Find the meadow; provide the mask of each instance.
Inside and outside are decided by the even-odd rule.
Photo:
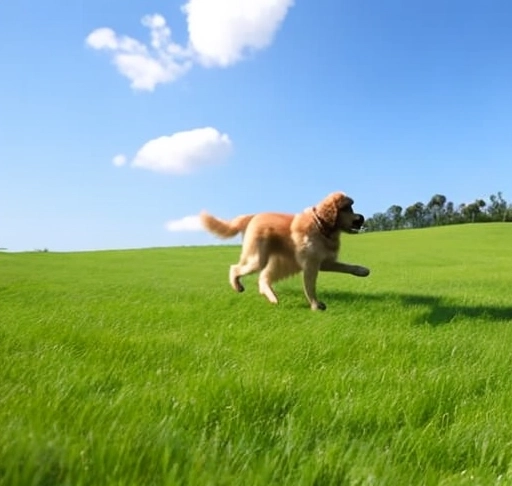
[[[255,276],[245,278],[246,293],[236,294],[227,283],[228,265],[238,259],[238,246],[192,247],[74,253],[0,253],[0,485],[246,485],[313,486],[334,485],[491,485],[512,483],[512,224],[489,223],[343,236],[341,260],[369,266],[373,273],[366,279],[328,273],[319,276],[319,297],[328,305],[325,312],[309,311],[298,276],[275,285],[281,303],[274,307],[258,294]]]

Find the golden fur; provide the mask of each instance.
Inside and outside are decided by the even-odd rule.
[[[203,226],[212,233],[221,238],[229,238],[243,232],[243,244],[239,263],[230,266],[229,279],[232,288],[241,293],[244,289],[240,277],[259,271],[259,291],[272,303],[278,302],[272,283],[302,271],[304,291],[310,305],[313,310],[326,308],[325,304],[317,299],[316,290],[316,282],[319,271],[326,271],[346,273],[362,277],[369,275],[370,271],[365,267],[343,263],[336,261],[340,245],[340,232],[355,233],[361,228],[365,217],[352,211],[353,200],[341,192],[336,192],[327,196],[315,207],[306,208],[303,212],[297,214],[271,213],[260,213],[252,215],[242,215],[228,221],[217,218],[203,211],[200,216]]]

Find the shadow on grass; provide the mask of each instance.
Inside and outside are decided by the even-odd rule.
[[[341,301],[361,305],[379,302],[383,304],[398,302],[404,309],[411,306],[425,309],[414,321],[413,324],[428,324],[434,326],[450,323],[456,318],[477,319],[484,319],[492,321],[507,321],[512,320],[512,306],[473,305],[459,304],[441,296],[403,293],[387,293],[371,294],[337,291],[323,291],[322,297],[328,305],[334,301]]]

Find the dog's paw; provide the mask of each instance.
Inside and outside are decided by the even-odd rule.
[[[360,277],[365,277],[369,275],[370,274],[370,270],[368,268],[361,266],[355,266],[354,268],[353,275]]]
[[[240,293],[245,291],[245,289],[244,287],[238,279],[235,279],[231,284],[232,287],[235,291]]]
[[[326,304],[320,301],[316,301],[312,303],[311,304],[311,309],[314,310],[319,310],[323,311],[327,308]]]

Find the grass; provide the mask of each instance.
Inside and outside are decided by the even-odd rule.
[[[342,259],[371,267],[372,275],[365,280],[345,275],[321,274],[318,293],[328,306],[326,313],[309,311],[297,277],[276,285],[281,302],[274,307],[258,295],[255,277],[246,278],[247,292],[237,295],[227,284],[227,268],[238,256],[238,247],[179,248],[59,254],[48,253],[0,254],[0,484],[11,485],[419,485],[512,484],[512,326],[512,260],[510,256],[512,224],[481,224],[348,236],[343,239]]]

